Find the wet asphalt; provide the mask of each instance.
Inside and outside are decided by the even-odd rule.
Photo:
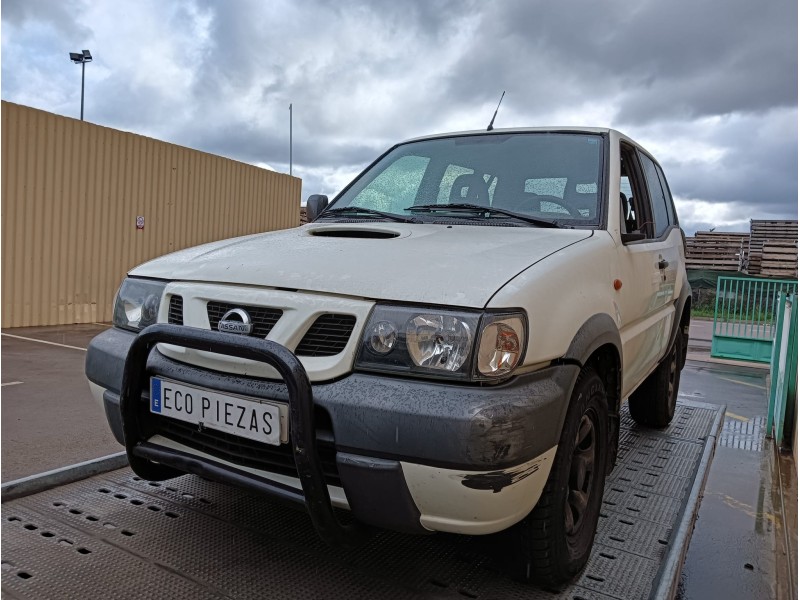
[[[12,480],[121,451],[121,447],[112,436],[103,413],[90,394],[84,373],[85,349],[92,337],[105,330],[108,326],[88,324],[65,326],[4,329],[0,338],[0,355],[2,359],[0,398],[2,437],[2,452],[0,462],[3,483]]]
[[[723,598],[727,600],[750,599],[790,598],[795,584],[790,577],[781,512],[781,491],[776,471],[777,466],[775,449],[771,440],[765,439],[767,407],[767,370],[697,361],[688,361],[683,372],[679,394],[683,398],[726,406],[726,417],[713,461],[682,575],[678,599]],[[795,487],[786,491],[796,499],[797,492]]]
[[[796,567],[788,567],[786,536],[793,533],[796,548],[796,511],[797,485],[790,459],[784,458],[784,485],[791,505],[787,511],[791,521],[784,531],[776,454],[772,441],[765,439],[768,371],[763,368],[709,362],[710,326],[702,321],[691,327],[690,358],[683,372],[679,394],[682,398],[727,406],[724,429],[718,444],[682,574],[678,599],[722,599],[796,598]],[[103,413],[91,397],[82,369],[89,340],[108,326],[100,324],[9,329],[2,330],[2,384],[0,402],[2,409],[2,482],[121,451],[108,428]]]

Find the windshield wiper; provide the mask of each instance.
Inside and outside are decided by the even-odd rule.
[[[368,216],[384,218],[399,222],[410,223],[418,223],[419,221],[413,218],[363,207],[356,207],[351,206],[347,207],[335,208],[325,210],[319,217],[342,215],[341,216],[351,215],[354,216]]]
[[[524,215],[503,209],[464,203],[457,203],[453,204],[436,204],[416,205],[404,209],[413,212],[464,212],[483,213],[489,215],[502,215],[514,218],[543,227],[559,228],[564,226],[555,221]]]

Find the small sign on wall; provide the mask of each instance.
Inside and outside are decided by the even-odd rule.
[[[142,230],[144,229],[145,221],[144,216],[137,216],[136,219],[136,229],[138,230]]]

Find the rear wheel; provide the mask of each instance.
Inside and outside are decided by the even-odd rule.
[[[559,585],[574,578],[587,563],[593,542],[603,494],[607,460],[608,420],[607,394],[602,381],[593,369],[586,367],[581,371],[575,386],[562,431],[554,463],[541,498],[531,513],[509,531],[515,554],[510,560],[513,576],[519,579],[550,585]]]
[[[632,418],[641,425],[658,428],[664,428],[670,423],[674,415],[680,381],[680,366],[683,350],[683,334],[679,331],[669,352],[658,366],[629,398],[629,408]]]

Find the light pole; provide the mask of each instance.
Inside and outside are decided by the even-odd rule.
[[[92,61],[92,57],[89,50],[82,50],[82,53],[76,53],[70,52],[70,58],[74,63],[82,65],[81,97],[81,109],[80,118],[83,122],[84,112],[84,92],[85,70],[85,64]]]
[[[290,120],[289,126],[290,132],[289,156],[290,162],[290,177],[292,174],[292,113],[292,105],[291,102],[289,106]]]

